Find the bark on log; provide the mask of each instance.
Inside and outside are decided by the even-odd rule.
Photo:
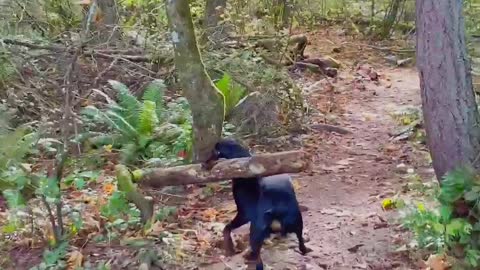
[[[139,170],[133,172],[134,180],[142,185],[158,188],[160,187],[176,185],[196,184],[228,180],[234,178],[247,178],[261,176],[267,176],[286,173],[297,173],[303,171],[309,167],[310,161],[310,157],[306,152],[300,151],[287,151],[285,152],[269,153],[256,155],[250,158],[243,158],[218,161],[211,170],[207,170],[199,164],[195,164],[168,168],[158,168]]]

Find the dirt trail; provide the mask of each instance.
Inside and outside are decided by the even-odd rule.
[[[417,72],[412,69],[389,69],[380,71],[382,78],[381,83],[363,82],[365,90],[355,90],[347,81],[353,71],[343,71],[334,87],[345,89],[335,97],[348,99],[344,107],[345,113],[337,118],[337,124],[353,131],[351,135],[338,135],[330,133],[315,132],[303,138],[305,148],[316,154],[312,176],[296,176],[301,187],[298,196],[301,203],[310,209],[304,215],[306,235],[309,239],[308,246],[314,250],[304,257],[295,252],[297,242],[292,238],[273,245],[268,245],[261,254],[268,269],[333,269],[337,270],[350,269],[414,269],[405,258],[392,252],[399,246],[402,235],[389,220],[392,214],[381,210],[381,202],[383,198],[391,196],[400,189],[402,180],[395,172],[395,168],[399,163],[412,164],[412,150],[408,143],[396,142],[391,141],[389,133],[399,128],[390,114],[407,106],[419,106],[420,102]],[[245,269],[241,254],[217,264],[209,266],[203,269]],[[314,102],[316,93],[323,89],[313,89],[307,99]],[[244,226],[235,233],[246,235],[249,226]],[[312,122],[321,122],[322,115],[313,116]]]

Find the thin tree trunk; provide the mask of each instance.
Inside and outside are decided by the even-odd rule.
[[[114,41],[118,40],[120,34],[118,22],[119,23],[118,7],[115,0],[97,0],[99,8],[103,14],[103,18],[102,23],[99,27],[99,38],[103,41]]]
[[[282,22],[282,27],[284,28],[288,28],[290,24],[290,19],[292,15],[292,5],[293,5],[292,1],[284,0],[283,3]]]
[[[480,150],[480,120],[473,90],[469,63],[466,50],[465,37],[465,28],[462,10],[462,1],[436,0],[416,0],[417,35],[417,63],[419,71],[423,112],[427,136],[427,143],[430,150],[436,175],[439,180],[449,171],[460,165],[472,165],[477,168],[479,167],[477,161]]]
[[[219,29],[219,24],[222,20],[222,16],[226,10],[227,0],[206,0],[206,3],[204,17],[204,34],[202,38],[203,41],[207,41],[208,38],[215,43],[227,37],[227,32],[226,28]]]
[[[193,123],[193,137],[194,161],[205,161],[210,155],[211,151],[221,135],[222,127],[224,119],[224,107],[223,96],[215,86],[205,70],[197,44],[189,7],[188,0],[167,0],[166,6],[167,15],[171,32],[171,36],[175,54],[175,65],[182,89],[185,96],[189,102],[192,111]]]

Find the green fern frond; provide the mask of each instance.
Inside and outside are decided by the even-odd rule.
[[[166,87],[163,80],[157,79],[153,81],[145,88],[145,90],[143,96],[143,101],[148,100],[156,103],[159,101],[163,101],[163,97]]]
[[[156,106],[156,110],[157,118],[162,124],[165,121],[164,112],[165,109],[163,100],[164,94],[166,87],[163,80],[158,80],[153,81],[147,86],[143,95],[143,101],[150,101],[155,102]]]
[[[108,81],[112,88],[118,92],[118,102],[122,110],[120,114],[131,126],[136,126],[137,120],[137,114],[139,110],[141,105],[137,98],[131,93],[126,85],[117,81],[113,80]],[[115,113],[119,113],[118,111]]]
[[[108,110],[104,112],[93,106],[87,106],[83,111],[82,109],[82,114],[89,117],[94,121],[108,125],[111,128],[122,134],[127,137],[132,138],[138,135],[136,130],[122,115],[113,110]]]
[[[156,113],[156,103],[152,101],[146,100],[145,100],[142,107],[139,117],[138,126],[138,130],[140,134],[145,135],[151,135],[153,132],[158,123],[158,119]]]
[[[96,123],[110,124],[108,123],[110,122],[106,119],[106,115],[100,110],[94,106],[87,106],[81,111],[81,115],[88,118],[92,121]]]
[[[125,118],[121,115],[115,112],[111,111],[108,111],[104,113],[110,121],[110,123],[114,125],[117,130],[123,134],[128,137],[133,138],[137,137],[139,135],[137,131],[134,126],[133,126],[128,122],[126,118]]]
[[[0,136],[2,142],[0,145],[0,169],[3,170],[8,168],[9,164],[13,161],[17,160],[18,155],[17,154],[17,144],[20,142],[24,135],[24,130],[20,129],[17,129],[9,133]]]
[[[224,98],[224,104],[225,114],[228,115],[231,111],[240,101],[244,97],[246,93],[245,89],[239,85],[234,83],[230,75],[226,73],[224,73],[223,77],[215,84],[219,91],[223,94]]]

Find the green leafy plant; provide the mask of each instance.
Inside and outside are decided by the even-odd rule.
[[[87,182],[89,182],[93,181],[97,179],[99,175],[99,171],[82,171],[84,172],[75,171],[75,172],[67,176],[63,181],[65,185],[69,186],[73,185],[76,188],[80,190],[84,188],[87,184]]]
[[[177,208],[173,206],[165,206],[161,208],[160,208],[156,214],[155,217],[156,220],[160,221],[164,221],[177,213]]]
[[[225,108],[225,112],[226,116],[230,113],[235,106],[241,101],[241,99],[245,97],[246,93],[246,89],[240,85],[234,82],[229,74],[224,73],[222,78],[215,83],[217,87],[223,95],[224,97]]]
[[[148,160],[154,157],[165,157],[178,156],[178,151],[189,151],[191,142],[191,118],[188,103],[182,97],[170,103],[165,106],[163,99],[164,83],[160,80],[156,80],[147,86],[141,99],[137,99],[124,84],[116,81],[109,81],[110,85],[118,94],[118,103],[112,101],[104,111],[92,106],[85,108],[83,112],[84,119],[99,124],[107,125],[111,133],[97,135],[89,141],[98,146],[109,145],[118,146],[122,152],[123,162],[132,164],[140,159]]]
[[[460,269],[478,269],[480,263],[480,179],[473,169],[463,167],[452,171],[444,177],[440,190],[436,198],[436,207],[427,210],[424,204],[419,204],[415,207],[410,207],[403,221],[404,226],[414,233],[415,240],[419,248],[430,250],[435,252],[448,254]]]
[[[59,269],[64,269],[67,267],[67,263],[65,259],[66,255],[67,255],[68,243],[63,241],[60,245],[55,248],[51,250],[46,250],[43,255],[43,260],[39,265],[32,268],[30,269],[32,270],[36,270]]]
[[[0,108],[0,136],[0,165],[0,190],[7,200],[9,207],[14,208],[25,205],[23,197],[30,197],[35,192],[35,186],[28,174],[29,169],[26,163],[26,158],[33,150],[36,143],[39,139],[38,134],[34,132],[30,132],[26,127],[20,127],[14,128],[10,127],[9,120],[10,116],[5,109]]]

